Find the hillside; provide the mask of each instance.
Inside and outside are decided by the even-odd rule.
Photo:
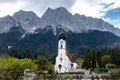
[[[58,39],[58,35],[57,34],[61,31],[65,32],[65,33],[67,37],[67,50],[71,53],[73,53],[79,56],[82,55],[85,48],[90,48],[99,49],[105,47],[110,47],[115,44],[120,42],[120,37],[117,36],[112,33],[108,32],[104,32],[95,30],[91,30],[87,32],[81,33],[74,33],[70,31],[67,32],[61,28],[58,28],[56,32],[59,32],[55,35],[54,36],[54,32],[51,26],[47,26],[47,27],[43,29],[39,29],[36,34],[26,34],[26,37],[22,38],[20,37],[24,34],[22,33],[17,31],[13,31],[6,33],[4,33],[0,34],[0,48],[0,53],[4,53],[10,50],[16,50],[20,53],[25,53],[23,52],[30,51],[32,53],[37,53],[44,56],[55,55],[57,54]],[[12,48],[8,49],[9,44],[10,46],[11,44]]]

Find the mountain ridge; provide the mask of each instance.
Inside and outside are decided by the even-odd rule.
[[[11,16],[8,17],[11,17],[13,20],[12,24],[13,23],[17,24],[17,26],[19,26],[26,31],[30,33],[35,31],[35,30],[40,28],[44,28],[49,25],[53,27],[54,31],[56,31],[56,26],[57,28],[59,24],[60,25],[64,26],[65,29],[68,29],[72,31],[73,32],[81,33],[85,31],[91,30],[108,31],[113,33],[118,36],[120,36],[120,29],[116,28],[112,25],[106,22],[101,19],[94,18],[90,17],[87,17],[83,15],[78,14],[72,15],[68,10],[63,7],[61,7],[59,8],[54,9],[48,8],[46,11],[43,15],[42,17],[38,17],[34,12],[30,11],[25,11],[21,10],[13,14],[15,15]],[[13,27],[13,25],[7,24],[7,21],[5,25],[0,25],[0,28],[4,28],[0,30],[0,33],[7,32],[8,32],[11,27]],[[3,23],[2,20],[4,20],[4,17],[2,18],[0,18],[0,24],[4,24]],[[6,22],[7,20],[7,19],[5,20]]]

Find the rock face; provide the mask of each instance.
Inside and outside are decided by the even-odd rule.
[[[26,12],[28,11],[19,10],[21,11],[15,13],[12,17],[13,19],[21,25],[23,29],[28,31],[32,28],[34,28],[36,24],[38,24],[40,19],[34,12],[30,11]]]
[[[8,15],[2,18],[0,18],[0,33],[7,32],[8,32],[11,27],[19,26],[19,24],[10,16]]]
[[[77,14],[73,15],[66,10],[65,8],[61,7],[62,8],[52,9],[48,8],[48,9],[41,18],[41,21],[39,25],[37,26],[42,27],[44,27],[48,25],[49,25],[53,26],[54,30],[57,26],[57,25],[61,25],[65,27],[65,28],[70,30],[74,32],[80,33],[85,31],[92,30],[108,31],[113,33],[119,36],[120,36],[120,30],[117,28],[116,28],[112,25],[106,22],[101,19],[94,18],[90,17],[85,17],[87,16]]]
[[[11,27],[18,26],[22,28],[24,30],[28,32],[34,32],[36,30],[41,28],[42,29],[46,27],[47,26],[52,26],[54,31],[56,31],[56,27],[60,26],[59,25],[63,26],[64,30],[72,30],[70,31],[80,33],[85,32],[89,30],[93,30],[106,31],[111,32],[118,36],[120,36],[120,29],[116,28],[112,25],[106,22],[101,19],[94,18],[90,17],[85,17],[87,16],[77,14],[73,15],[64,8],[62,7],[55,9],[48,8],[46,12],[45,12],[41,18],[37,16],[34,12],[30,11],[25,11],[21,10],[18,12],[17,12],[12,16],[8,16],[1,18],[0,19],[0,33],[7,32],[8,32]]]

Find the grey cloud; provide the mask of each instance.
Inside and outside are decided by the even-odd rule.
[[[113,3],[102,3],[99,5],[103,5],[105,9],[110,7],[111,6],[115,4],[115,2],[111,2]]]
[[[27,0],[26,4],[27,3],[26,7],[25,5],[25,9],[29,10],[27,9],[32,10],[33,9],[35,11],[40,14],[43,14],[46,10],[48,7],[53,8],[53,9],[59,7],[64,7],[68,9],[69,11],[76,0]]]
[[[18,1],[20,0],[0,0],[0,3],[13,3]]]
[[[63,7],[67,8],[69,11],[76,0],[0,0],[0,3],[15,3],[15,4],[20,1],[20,2],[24,2],[25,4],[26,5],[22,5],[21,8],[21,9],[29,11],[30,9],[30,11],[34,11],[36,13],[41,16],[47,9],[49,7],[55,9],[53,8]]]
[[[48,7],[46,6],[57,7],[62,6],[67,7],[67,8],[72,6],[75,1],[76,0],[37,0],[33,1],[35,0],[31,1],[29,0],[29,3],[34,4],[36,5],[34,6],[42,5],[40,6]]]

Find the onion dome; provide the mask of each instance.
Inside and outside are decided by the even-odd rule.
[[[61,39],[66,40],[66,36],[63,32],[59,34],[59,41]]]

